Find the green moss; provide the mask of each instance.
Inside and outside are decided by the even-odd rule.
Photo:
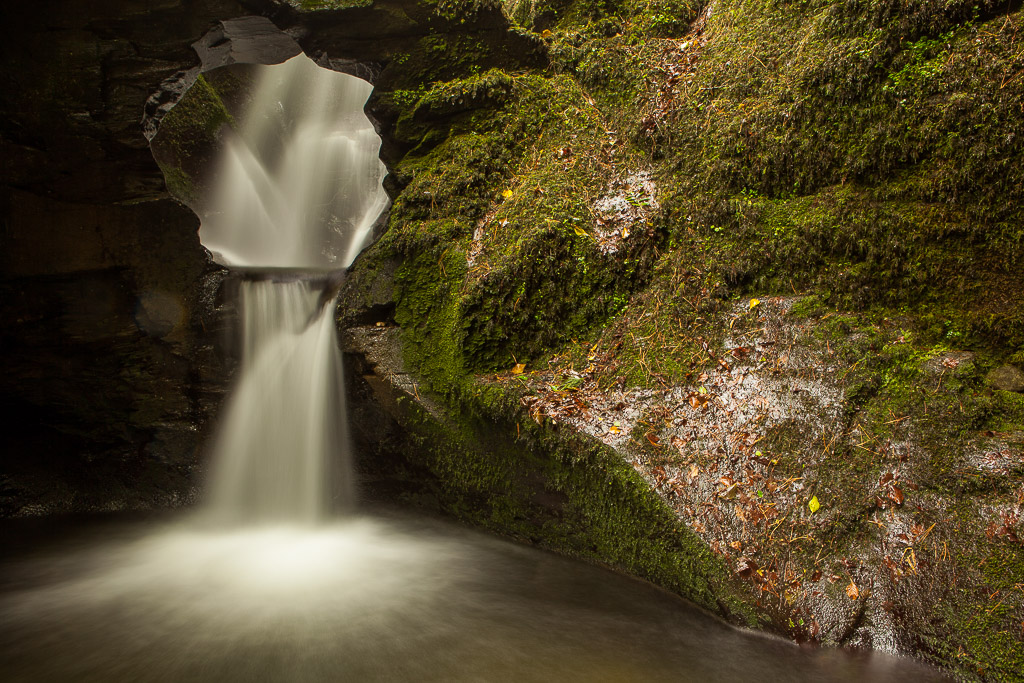
[[[451,286],[452,301],[441,329],[458,332],[435,332],[428,323],[416,343],[425,349],[409,358],[419,371],[427,371],[416,358],[449,358],[449,348],[461,355],[459,368],[497,368],[534,358],[552,345],[581,334],[622,307],[623,293],[636,286],[649,268],[654,240],[636,240],[636,247],[610,256],[599,251],[594,236],[593,203],[615,169],[608,158],[601,116],[573,80],[563,77],[514,76],[490,70],[482,75],[436,84],[419,99],[414,110],[399,120],[397,131],[422,135],[419,144],[395,169],[409,183],[395,202],[385,246],[410,263],[397,299],[406,321],[426,313],[419,298],[434,300],[435,275],[444,264],[444,277]],[[434,335],[441,349],[430,349]]]
[[[743,603],[728,567],[685,527],[627,463],[613,452],[591,440],[562,432],[556,426],[523,420],[518,410],[518,395],[495,386],[467,384],[455,395],[450,396],[443,414],[428,411],[420,404],[403,402],[405,413],[402,421],[416,445],[411,458],[434,477],[434,497],[451,514],[482,527],[564,553],[617,568],[658,583],[703,606],[750,626],[758,624],[758,615]]]
[[[1019,544],[997,537],[989,539],[983,538],[974,545],[958,550],[957,564],[967,570],[960,573],[958,580],[936,605],[937,611],[946,620],[954,635],[937,638],[926,630],[924,634],[930,649],[929,655],[938,662],[955,661],[963,674],[973,680],[1014,680],[1024,668],[1024,644],[1019,636],[1021,607],[1019,587],[1024,577],[1024,551]],[[987,523],[967,507],[957,506],[954,518],[958,525],[969,526]],[[972,581],[964,581],[970,574]]]
[[[306,11],[339,10],[373,6],[373,0],[287,0],[287,4],[297,9]]]
[[[189,175],[184,169],[171,165],[157,162],[164,177],[168,192],[173,196],[188,204],[192,204],[198,202],[200,198],[192,178]]]
[[[247,96],[248,80],[238,75],[231,69],[220,69],[199,76],[182,98],[161,120],[159,130],[151,145],[154,157],[163,173],[168,191],[176,198],[195,208],[204,200],[205,183],[213,171],[216,155],[220,148],[221,127],[237,125],[229,109],[229,101],[236,111]]]
[[[395,320],[403,329],[403,340],[407,361],[421,373],[439,393],[450,393],[453,387],[462,382],[465,374],[463,352],[464,328],[460,318],[461,304],[458,288],[458,274],[465,271],[465,260],[463,252],[456,248],[443,248],[439,244],[429,252],[430,258],[420,251],[418,259],[408,261],[399,268],[394,278],[397,303]]]
[[[186,156],[191,154],[191,148],[209,148],[215,145],[218,132],[223,125],[235,126],[235,120],[226,107],[220,95],[204,75],[199,75],[187,94],[161,121],[159,135]]]

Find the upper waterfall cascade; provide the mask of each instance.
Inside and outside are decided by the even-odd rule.
[[[380,139],[363,109],[373,87],[359,78],[322,69],[302,54],[282,64],[263,68],[241,125],[227,140],[216,179],[212,201],[203,214],[200,238],[219,261],[232,266],[329,270],[347,268],[371,238],[372,227],[389,201],[381,183],[387,171],[379,158]]]

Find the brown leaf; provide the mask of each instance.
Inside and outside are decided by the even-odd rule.
[[[902,504],[904,500],[904,495],[902,491],[899,487],[894,486],[889,489],[888,498],[898,505]]]
[[[816,619],[812,619],[811,628],[810,626],[809,634],[811,638],[815,638],[819,635],[820,631],[820,625]]]
[[[849,584],[846,588],[846,593],[850,599],[856,601],[859,597],[859,592],[858,588],[855,583],[851,580]]]
[[[659,438],[652,432],[647,432],[645,435],[647,440],[654,446],[660,446],[661,444]]]
[[[742,557],[738,559],[736,573],[743,578],[748,578],[755,574],[759,568],[758,564],[752,559],[746,557]]]

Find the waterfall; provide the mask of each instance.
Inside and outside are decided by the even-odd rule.
[[[329,480],[334,481],[340,506],[350,506],[353,494],[348,455],[341,359],[329,305],[317,311],[320,295],[308,282],[253,281],[241,283],[241,313],[244,344],[239,382],[228,404],[216,445],[209,486],[209,507],[218,518],[230,521],[288,520],[313,522],[324,516],[329,506]]]
[[[362,109],[373,87],[361,79],[319,68],[311,60],[301,55],[277,66],[263,68],[248,108],[236,133],[229,136],[222,156],[211,203],[204,209],[200,234],[203,244],[222,262],[229,266],[291,268],[314,270],[347,268],[370,239],[372,226],[389,201],[381,183],[387,170],[379,159],[380,139]]]
[[[380,141],[362,110],[372,88],[363,80],[321,69],[302,55],[281,65],[264,68],[237,134],[228,138],[211,204],[202,219],[201,239],[219,261],[250,273],[240,284],[241,362],[237,385],[229,399],[213,446],[206,511],[223,522],[315,522],[333,509],[350,507],[354,498],[342,384],[342,365],[330,303],[323,303],[322,291],[338,282],[336,276],[324,278],[323,271],[348,267],[368,241],[372,226],[388,202],[381,184],[385,171],[378,157]]]

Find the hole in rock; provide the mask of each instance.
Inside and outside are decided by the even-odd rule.
[[[347,267],[372,238],[373,229],[389,203],[382,182],[387,170],[379,158],[380,139],[363,109],[373,85],[357,77],[324,69],[302,54],[277,65],[234,64],[202,73],[176,106],[164,116],[150,146],[172,194],[192,208],[201,219],[200,238],[218,263],[234,267],[267,269],[338,270]]]

